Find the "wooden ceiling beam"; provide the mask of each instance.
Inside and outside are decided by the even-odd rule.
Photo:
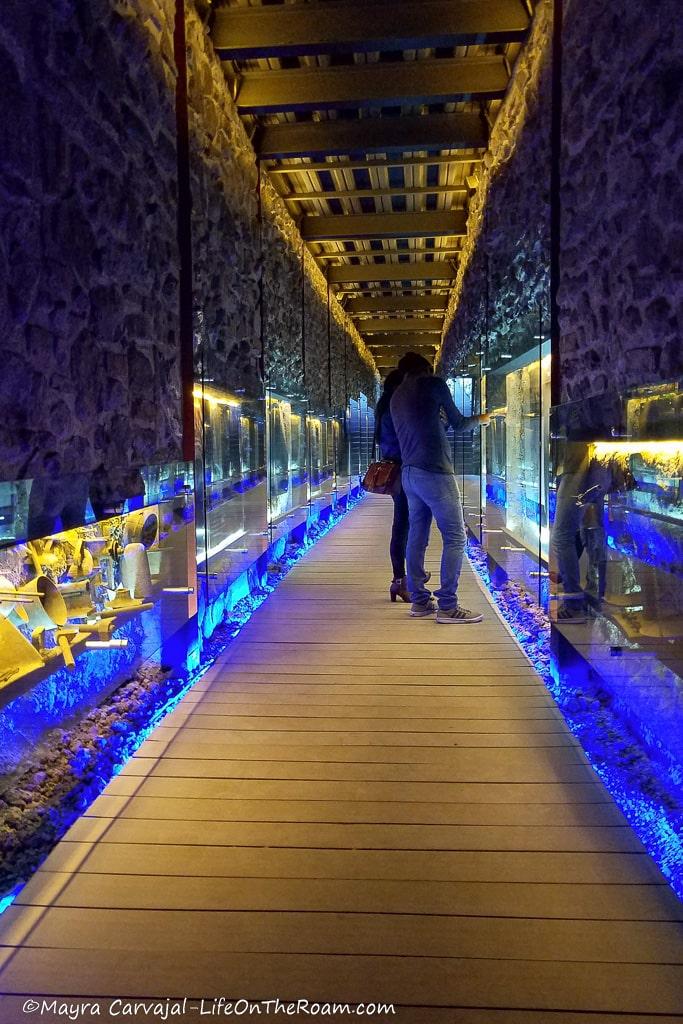
[[[445,311],[447,307],[447,296],[428,296],[391,296],[372,298],[361,297],[350,299],[344,307],[347,314],[352,317],[364,314],[375,313],[408,312],[427,312],[435,310]]]
[[[302,238],[307,241],[427,237],[464,237],[467,231],[467,216],[465,210],[450,210],[413,213],[359,214],[323,216],[319,215],[305,215],[298,224]]]
[[[414,334],[418,332],[425,334],[434,333],[441,335],[443,323],[443,317],[426,317],[416,317],[403,319],[398,317],[390,317],[369,319],[355,325],[363,335],[394,334]]]
[[[418,261],[414,262],[331,267],[329,271],[329,278],[331,283],[388,281],[453,280],[456,275],[456,268],[449,263],[441,261]]]
[[[342,171],[360,169],[385,168],[407,166],[458,164],[480,163],[484,157],[479,153],[463,155],[458,154],[448,155],[414,156],[407,155],[384,158],[365,158],[359,159],[311,162],[304,164],[274,164],[268,167],[269,175],[293,174],[309,172],[330,171]]]
[[[488,128],[485,120],[476,113],[436,113],[401,117],[364,118],[355,120],[328,120],[262,126],[256,131],[254,139],[255,150],[259,159],[281,159],[289,157],[313,157],[361,153],[379,153],[417,151],[429,149],[439,150],[466,149],[486,147],[488,140]],[[284,9],[295,9],[291,4]]]
[[[311,200],[348,199],[375,198],[387,197],[397,195],[436,195],[440,194],[467,195],[470,190],[467,185],[444,185],[413,187],[405,185],[401,187],[388,188],[321,191],[283,193],[282,197],[285,201],[298,203]]]
[[[247,71],[239,78],[236,102],[240,113],[261,116],[275,113],[341,109],[362,109],[391,106],[421,105],[453,102],[461,100],[501,98],[504,94],[509,81],[503,57],[469,57],[456,59],[366,64],[351,66],[324,68],[317,67],[283,71]]]
[[[299,57],[314,54],[406,50],[479,44],[486,42],[511,42],[524,40],[529,24],[529,17],[522,3],[517,0],[424,0],[417,3],[397,3],[392,0],[327,0],[320,2],[252,7],[222,7],[215,11],[212,29],[213,45],[222,57],[233,60],[273,57]]]
[[[377,364],[393,361],[394,365],[399,358],[406,353],[414,351],[428,357],[436,351],[437,345],[417,345],[412,344],[381,347],[374,347],[370,349],[372,355]]]
[[[439,259],[460,257],[461,249],[452,247],[439,247],[439,248],[416,245],[408,249],[385,248],[381,250],[365,249],[356,249],[352,251],[330,251],[316,252],[312,254],[316,260],[343,260],[355,257],[365,256],[374,257],[380,255],[387,257],[420,254],[432,254]]]
[[[390,348],[397,346],[410,350],[414,347],[422,347],[433,348],[438,346],[438,336],[429,333],[425,334],[416,333],[412,335],[397,334],[391,335],[386,335],[380,339],[376,337],[370,337],[366,343],[371,351],[377,348]]]

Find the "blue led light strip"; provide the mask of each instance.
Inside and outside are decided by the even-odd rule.
[[[4,896],[0,898],[0,915],[2,915],[13,903],[23,888],[25,883],[18,883],[11,891]]]
[[[468,541],[468,555],[472,565],[490,594],[495,604],[556,702],[570,731],[576,736],[591,766],[604,784],[632,828],[679,898],[683,900],[683,835],[681,831],[683,809],[672,794],[666,770],[647,758],[614,712],[594,694],[585,693],[580,685],[572,687],[568,679],[553,662],[550,647],[550,621],[545,613],[519,585],[509,584],[503,590],[492,585],[485,550],[471,537]]]

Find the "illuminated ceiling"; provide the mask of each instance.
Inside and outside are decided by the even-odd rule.
[[[431,356],[439,343],[448,294],[467,227],[468,200],[477,186],[477,172],[515,60],[528,31],[530,11],[524,0],[294,0],[282,3],[262,3],[258,0],[213,0],[212,37],[242,117],[262,164],[296,220],[303,238],[374,355],[380,372],[386,372],[409,348]]]

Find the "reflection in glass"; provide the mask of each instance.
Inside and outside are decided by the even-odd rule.
[[[681,390],[676,382],[564,405],[553,410],[553,435],[556,439],[555,461],[560,473],[552,543],[562,526],[561,490],[566,479],[567,453],[574,453],[574,524],[567,537],[575,544],[576,578],[566,573],[558,559],[551,562],[554,597],[550,610],[554,621],[555,667],[560,684],[572,693],[585,695],[616,716],[625,739],[609,756],[619,761],[620,749],[630,750],[633,764],[650,779],[647,792],[663,794],[669,809],[683,803],[683,783],[679,767],[683,758],[683,440],[681,436]],[[578,591],[579,612],[573,616],[570,591]]]
[[[536,360],[505,374],[505,409],[503,422],[500,408],[496,410],[493,440],[487,436],[487,495],[501,492],[500,479],[493,471],[493,445],[498,441],[498,455],[505,451],[505,527],[511,537],[535,554],[540,552],[542,558],[547,560],[549,541],[548,514],[548,494],[546,478],[546,457],[549,441],[550,375],[550,356],[546,355],[542,360]]]
[[[197,572],[205,603],[226,592],[227,588],[267,546],[267,498],[265,452],[265,404],[263,400],[245,398],[205,385],[195,387],[195,431],[197,454],[197,480],[204,483],[197,493]],[[210,632],[213,623],[210,618],[206,628]]]
[[[275,525],[287,512],[307,506],[309,494],[308,489],[309,476],[307,460],[307,416],[305,403],[281,397],[269,391],[267,398],[269,465],[268,470],[268,522]]]
[[[0,635],[3,657],[0,666],[0,706],[4,708],[0,733],[4,757],[14,757],[28,739],[34,740],[66,712],[91,705],[143,660],[152,658],[169,667],[184,665],[191,643],[185,628],[196,610],[194,571],[194,505],[191,484],[189,491],[101,520],[3,548],[0,552]],[[14,706],[24,692],[49,680],[43,687]],[[191,481],[191,466],[184,465],[183,479]],[[4,729],[18,732],[13,738],[5,736]]]

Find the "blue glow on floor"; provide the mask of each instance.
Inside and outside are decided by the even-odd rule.
[[[0,915],[2,915],[14,902],[24,886],[24,883],[18,883],[11,891],[4,896],[0,898]]]
[[[683,810],[665,770],[647,757],[625,725],[600,698],[600,684],[594,684],[592,693],[589,684],[576,673],[561,672],[550,654],[550,622],[545,614],[519,586],[495,587],[491,582],[486,553],[476,541],[469,539],[468,554],[472,565],[489,592],[495,604],[556,702],[571,732],[578,739],[590,765],[608,790],[636,835],[657,864],[678,897],[683,900]]]

